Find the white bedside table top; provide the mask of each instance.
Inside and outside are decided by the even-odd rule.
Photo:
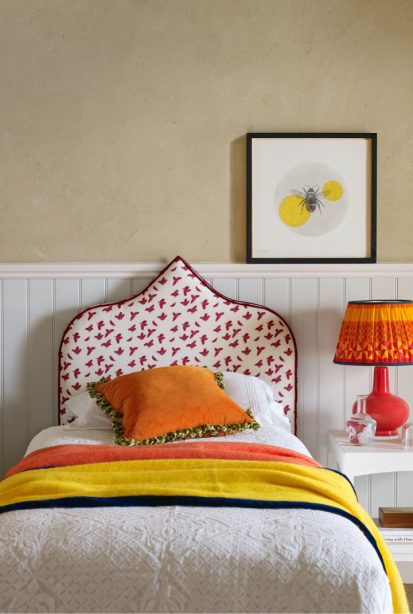
[[[345,431],[330,431],[328,439],[328,451],[336,461],[340,471],[347,474],[350,480],[359,475],[403,471],[413,471],[413,450],[406,451],[401,449],[401,443],[400,439],[376,440],[369,446],[356,446],[349,443]]]

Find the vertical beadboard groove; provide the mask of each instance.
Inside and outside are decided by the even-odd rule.
[[[372,478],[370,475],[367,477],[368,487],[368,511],[371,516],[373,512],[372,509]],[[369,391],[372,390],[373,380],[373,367],[369,367]],[[373,292],[372,287],[373,289],[373,279],[374,278],[370,277],[369,282],[369,300],[372,300]]]
[[[345,368],[341,365],[335,365],[333,361],[337,340],[339,335],[343,312],[343,292],[344,284],[342,279],[337,278],[318,279],[315,309],[318,315],[317,320],[317,344],[315,350],[317,356],[318,382],[317,390],[318,416],[317,434],[318,440],[319,458],[322,463],[327,463],[327,434],[329,430],[343,428],[344,380]]]
[[[81,278],[79,281],[79,311],[81,310],[83,303],[83,281]]]
[[[317,337],[316,332],[316,323],[318,315],[316,308],[316,293],[317,287],[316,278],[294,278],[292,289],[292,315],[290,323],[297,343],[298,361],[298,436],[302,438],[313,455],[318,456],[317,443],[317,430],[316,426],[317,414],[317,374],[316,367],[318,358],[316,354]],[[323,437],[327,435],[323,433]]]
[[[1,295],[0,299],[1,303],[0,328],[0,341],[1,345],[0,350],[1,358],[0,373],[1,371],[0,392],[0,467],[0,478],[6,470],[5,445],[5,440],[4,436],[5,430],[4,397],[4,342],[3,344],[4,336],[4,280],[1,278]]]
[[[57,424],[58,402],[57,378],[58,376],[58,356],[52,356],[52,363],[51,367],[53,375],[53,379],[55,388],[53,392],[51,410],[52,410],[51,421],[51,425]],[[54,348],[58,347],[57,345],[56,332],[56,279],[52,279],[52,307],[53,311],[52,318],[52,347]]]
[[[315,392],[316,396],[316,423],[315,444],[317,452],[317,458],[320,458],[320,371],[321,373],[320,364],[320,281],[319,277],[316,281],[315,304],[316,308],[315,329],[315,347],[317,359],[315,365],[316,388]]]
[[[379,505],[392,507],[396,504],[395,491],[396,473],[385,473],[387,474],[375,475],[370,477],[371,514],[375,517],[378,513],[378,509]],[[396,278],[392,277],[383,277],[379,279],[378,278],[372,279],[372,299],[396,299]],[[389,368],[390,389],[393,393],[395,389],[395,380],[397,368]]]
[[[393,494],[394,500],[394,505],[397,506],[398,494],[398,482],[397,475],[395,472],[394,477],[394,490]],[[394,368],[395,372],[394,389],[393,394],[398,396],[399,382],[399,370]],[[394,278],[395,292],[395,298],[398,299],[399,295],[398,278]]]
[[[343,368],[343,399],[342,420],[343,428],[345,427],[347,418],[347,409],[346,411],[347,405],[347,370]],[[342,312],[344,315],[347,304],[347,299],[346,301],[347,293],[347,279],[343,277],[343,287]]]
[[[26,279],[26,349],[26,354],[25,358],[26,362],[26,371],[25,375],[26,383],[26,389],[29,393],[30,387],[30,367],[31,333],[30,310],[30,288],[29,279]],[[26,394],[25,400],[26,420],[26,447],[30,442],[30,432],[31,434],[30,425],[31,425],[30,418],[30,407],[29,394]]]
[[[4,415],[4,432],[3,447],[5,451],[6,466],[15,463],[24,452],[28,438],[27,425],[27,344],[28,340],[27,329],[27,278],[13,279],[8,278],[4,285],[4,325],[2,342],[4,346],[4,365],[3,373],[4,401],[3,407]]]
[[[370,383],[369,367],[346,366],[342,366],[345,376],[345,401],[344,416],[345,420],[351,415],[352,407],[357,394],[368,394],[371,388]],[[342,315],[343,315],[348,302],[354,300],[368,300],[371,296],[371,283],[369,277],[360,278],[346,277],[345,284],[345,295],[343,298]],[[356,488],[360,501],[365,508],[369,510],[369,477],[363,476],[356,478]]]
[[[411,385],[412,374],[411,367],[406,366],[398,369],[398,394],[409,403],[410,411],[410,421],[413,421],[413,388]],[[397,506],[411,506],[412,504],[408,495],[412,492],[413,472],[404,472],[397,475]],[[397,278],[398,298],[402,299],[413,300],[413,276],[411,277]]]
[[[292,313],[292,280],[290,277],[288,280],[289,291],[288,302],[289,307],[288,308],[288,323],[292,322],[291,321]]]
[[[72,278],[68,279],[56,278],[54,292],[55,295],[54,300],[55,309],[54,316],[55,320],[54,347],[54,356],[56,357],[55,370],[55,375],[53,383],[53,394],[56,405],[56,411],[53,423],[57,423],[57,409],[58,387],[57,377],[58,365],[58,354],[61,337],[68,323],[80,310],[80,292],[81,278]]]

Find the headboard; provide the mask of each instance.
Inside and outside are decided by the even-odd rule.
[[[70,418],[64,406],[70,397],[85,390],[87,382],[96,381],[103,377],[112,378],[129,372],[162,366],[181,364],[206,366],[213,370],[234,371],[260,377],[272,385],[275,399],[281,402],[292,424],[293,431],[296,431],[296,347],[292,332],[282,317],[267,307],[234,300],[222,295],[211,287],[185,260],[178,256],[160,272],[152,282],[139,294],[118,302],[90,307],[80,313],[70,322],[63,335],[59,355],[59,422],[64,425]]]

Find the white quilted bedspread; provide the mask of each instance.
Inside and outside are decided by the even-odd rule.
[[[347,519],[322,511],[177,507],[130,508],[55,509],[9,512],[0,517],[0,612],[365,612],[377,614],[392,611],[389,585],[377,554],[358,528]],[[38,435],[32,443],[30,450],[58,443],[111,443],[110,431],[77,431],[54,426]],[[290,434],[272,434],[272,443],[304,451],[303,444]]]

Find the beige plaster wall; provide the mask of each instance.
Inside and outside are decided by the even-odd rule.
[[[0,0],[0,261],[157,261],[180,254],[193,261],[245,261],[245,133],[249,131],[370,131],[379,133],[379,195],[378,254],[381,261],[413,261],[413,1],[407,0]]]

